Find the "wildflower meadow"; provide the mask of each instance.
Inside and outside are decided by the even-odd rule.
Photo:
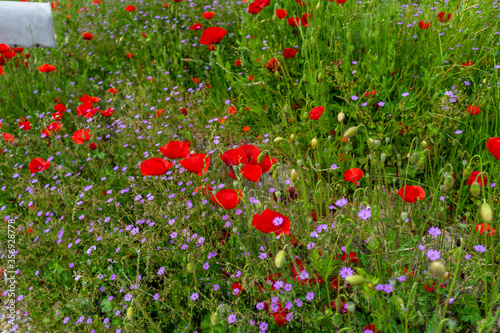
[[[0,272],[1,332],[110,332],[235,333],[280,332],[319,333],[500,332],[500,244],[498,231],[500,218],[500,14],[500,0],[119,0],[59,0],[51,3],[57,48],[23,48],[0,43]]]

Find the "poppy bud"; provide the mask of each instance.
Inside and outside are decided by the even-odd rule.
[[[322,197],[320,191],[318,191],[316,190],[313,195],[314,200],[318,203],[320,203],[322,201]]]
[[[317,77],[317,81],[320,83],[323,82],[323,75],[322,73],[318,73]]]
[[[448,325],[453,332],[457,324],[457,319],[453,317],[450,317],[448,320]]]
[[[453,177],[449,175],[446,175],[444,181],[444,188],[446,191],[451,189],[453,187],[454,183]]]
[[[369,290],[372,290],[373,288],[373,284],[369,282],[364,286]]]
[[[338,122],[341,123],[344,121],[345,117],[345,115],[343,111],[341,111],[338,115]]]
[[[281,268],[285,260],[285,254],[284,250],[280,250],[276,256],[275,260],[275,264],[277,268]]]
[[[400,297],[396,297],[396,303],[403,308],[404,306],[404,300]]]
[[[272,175],[272,179],[276,181],[277,177],[277,172],[275,171],[277,170],[273,171]]]
[[[333,317],[332,321],[334,326],[338,328],[342,325],[342,318],[341,316],[338,312],[334,314]]]
[[[444,265],[439,261],[433,261],[430,265],[430,271],[438,278],[439,278],[443,277],[446,271],[446,269]]]
[[[282,137],[278,137],[274,139],[274,142],[277,143],[281,142],[285,139]]]
[[[493,217],[493,211],[491,207],[487,202],[483,202],[480,208],[480,215],[482,219],[485,223],[488,223],[492,221]]]
[[[462,251],[462,250],[463,249],[459,248],[457,249],[456,249],[452,256],[452,262],[456,265],[458,264]]]
[[[354,313],[356,309],[356,306],[354,302],[350,301],[345,305],[347,306],[347,310],[351,313]]]
[[[406,221],[407,217],[408,219],[408,213],[406,211],[402,211],[404,212],[401,212],[401,216],[400,216],[402,221]]]
[[[422,157],[420,157],[418,161],[416,166],[417,170],[421,170],[424,169],[425,165],[425,159],[422,155]]]
[[[297,164],[300,168],[303,164],[303,160],[302,159],[298,159],[297,162]]]
[[[378,147],[380,144],[380,140],[376,139],[372,141],[374,142],[373,143],[375,147]]]
[[[500,254],[498,254],[495,258],[495,260],[494,258],[495,263],[499,264],[500,262]]]
[[[264,153],[260,153],[257,158],[257,163],[261,163],[263,160],[265,156],[265,155]]]
[[[472,184],[470,188],[470,192],[473,197],[478,197],[480,194],[480,187],[478,183],[476,182]]]
[[[316,46],[316,42],[314,37],[312,37],[311,36],[310,41],[311,46],[315,47]]]
[[[354,126],[355,127],[351,127],[348,129],[347,130],[344,135],[345,138],[351,138],[355,136],[358,132],[358,127]]]
[[[310,143],[311,144],[311,148],[313,149],[317,149],[318,145],[318,140],[315,138],[313,138]]]
[[[369,148],[373,148],[374,146],[374,140],[371,138],[369,138],[368,141],[368,146]]]
[[[472,170],[470,166],[466,168],[465,168],[463,172],[463,177],[464,179],[468,179],[471,175],[472,174]]]
[[[127,310],[127,317],[130,321],[133,317],[134,313],[134,309],[131,305]]]
[[[383,163],[386,161],[387,155],[385,153],[381,153],[380,158]]]
[[[294,134],[291,134],[290,137],[290,141],[291,143],[295,142],[295,138]]]
[[[275,194],[277,198],[280,198],[282,194],[281,191],[276,191]]]
[[[293,182],[297,181],[298,177],[298,174],[295,169],[292,169],[291,174],[291,179]]]
[[[217,311],[213,313],[212,313],[210,317],[211,323],[214,326],[216,326],[220,320],[220,317]]]
[[[187,267],[187,271],[190,273],[194,273],[195,271],[195,267],[192,263],[188,263]]]
[[[278,79],[278,82],[281,78],[280,72],[277,70],[274,72],[274,75],[277,81]]]
[[[365,282],[365,278],[363,276],[359,275],[352,275],[347,277],[346,277],[345,281],[353,286],[357,286]]]
[[[321,2],[318,2],[316,6],[316,7],[317,12],[320,8]]]
[[[448,278],[450,274],[448,273],[450,272],[445,272],[443,276],[443,281],[446,281]]]

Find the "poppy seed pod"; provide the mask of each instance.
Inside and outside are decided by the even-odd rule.
[[[215,326],[219,323],[220,319],[220,317],[217,311],[213,313],[212,313],[210,317],[211,323],[214,327]]]
[[[489,223],[490,222],[493,220],[493,211],[491,207],[487,202],[483,202],[480,208],[480,215],[482,219],[485,223]]]
[[[474,197],[478,197],[480,194],[480,187],[478,183],[476,182],[472,184],[470,188],[470,194]]]
[[[291,179],[293,182],[297,181],[298,177],[298,174],[295,169],[292,169],[291,174]]]
[[[131,305],[127,310],[127,317],[130,321],[133,317],[134,313],[134,309]]]
[[[275,264],[277,268],[281,268],[285,260],[285,254],[284,250],[280,250],[276,256],[275,260]]]
[[[353,286],[357,286],[360,285],[365,282],[365,278],[363,276],[359,275],[352,275],[345,278],[345,281]]]
[[[358,132],[358,127],[356,126],[352,127],[349,127],[351,128],[347,129],[344,135],[345,138],[351,138],[355,136]]]
[[[310,143],[311,144],[311,148],[313,149],[317,149],[318,145],[318,140],[315,138],[313,138]]]
[[[439,278],[443,277],[446,272],[446,268],[445,267],[440,261],[433,261],[430,265],[430,271],[438,278]]]
[[[341,111],[338,115],[338,117],[337,118],[339,123],[342,123],[344,121],[345,117],[345,115],[343,111]]]

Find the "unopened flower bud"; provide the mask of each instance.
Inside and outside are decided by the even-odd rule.
[[[425,165],[425,159],[422,155],[422,157],[420,157],[418,161],[416,166],[417,168],[417,170],[421,170],[424,169]]]
[[[345,281],[353,286],[357,286],[363,283],[364,283],[365,279],[363,276],[359,275],[353,275],[346,277]]]
[[[281,268],[285,260],[285,252],[286,251],[282,250],[281,251],[280,250],[276,256],[275,261],[275,263],[277,268]]]
[[[444,188],[445,190],[449,190],[453,187],[454,183],[454,180],[452,176],[450,175],[446,175],[444,181]]]
[[[317,149],[318,145],[318,140],[315,138],[313,138],[310,143],[311,144],[311,148],[313,149]]]
[[[340,314],[341,313],[336,312],[333,316],[332,322],[335,327],[338,328],[342,325],[342,318]]]
[[[292,169],[291,174],[291,180],[294,182],[298,180],[298,174],[296,170],[294,169]]]
[[[358,127],[354,126],[355,127],[349,127],[351,128],[347,129],[344,135],[344,138],[351,138],[355,136],[358,132]]]
[[[402,211],[400,216],[402,221],[405,222],[408,217],[408,213],[406,211]]]
[[[480,187],[478,183],[476,182],[472,184],[470,188],[470,192],[473,197],[478,197],[480,194]]]
[[[277,172],[275,171],[277,170],[273,171],[272,175],[272,179],[276,181],[277,177]]]
[[[283,137],[276,137],[274,140],[275,143],[279,143],[285,140],[284,139]]]
[[[462,251],[462,250],[463,249],[459,248],[453,252],[452,258],[452,262],[456,265],[458,264]]]
[[[445,266],[439,261],[433,261],[430,265],[430,270],[437,278],[441,278],[445,274],[446,270]]]
[[[428,144],[424,139],[420,144],[423,149],[426,149],[428,146]]]
[[[303,164],[303,160],[301,159],[297,159],[297,164],[300,168]]]
[[[263,160],[265,156],[265,153],[260,153],[257,158],[257,163],[261,163]]]
[[[487,202],[483,202],[480,208],[480,215],[482,219],[485,223],[489,223],[490,222],[493,220],[493,211],[491,207]]]
[[[133,317],[134,313],[134,309],[131,305],[127,310],[127,317],[130,321]]]
[[[187,266],[187,271],[190,273],[194,273],[195,271],[195,267],[192,263],[188,263]]]
[[[347,310],[351,313],[354,313],[356,309],[356,306],[354,302],[350,301],[345,305],[347,306]]]
[[[290,136],[290,142],[293,143],[295,142],[295,136],[296,135],[292,134]]]
[[[399,297],[396,297],[396,302],[399,306],[404,307],[404,301],[401,297],[397,296]]]
[[[465,168],[463,172],[463,177],[464,179],[468,179],[471,175],[472,174],[472,170],[470,166],[466,168]]]
[[[345,115],[343,111],[341,111],[338,115],[338,122],[341,123],[344,121],[345,117]]]
[[[220,319],[220,317],[217,311],[213,313],[212,314],[210,317],[211,322],[212,326],[216,326],[218,323]]]
[[[448,325],[453,332],[457,324],[457,319],[453,317],[450,317],[448,321]]]
[[[450,274],[449,272],[445,272],[443,276],[443,281],[446,281],[448,278]]]
[[[413,153],[410,158],[410,160],[409,160],[412,165],[415,165],[418,161],[418,155],[417,153]]]

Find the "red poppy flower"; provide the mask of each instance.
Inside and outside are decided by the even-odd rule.
[[[87,32],[88,33],[84,33],[83,35],[83,39],[91,41],[93,39],[93,35],[92,34]]]
[[[425,192],[423,188],[419,186],[406,185],[401,188],[397,193],[403,198],[405,202],[410,203],[415,203],[425,198]]]
[[[27,131],[31,129],[32,128],[31,126],[31,122],[27,121],[29,120],[24,120],[23,122],[19,123],[19,128],[24,130]]]
[[[339,281],[338,277],[334,277],[334,279],[333,277],[331,281],[332,289],[334,290],[338,290],[339,286]]]
[[[228,173],[228,176],[236,180],[237,180],[236,174],[235,173],[232,166],[231,168],[230,166],[230,169]]]
[[[56,120],[61,120],[63,116],[63,113],[57,112],[56,112],[52,114],[52,117]]]
[[[99,146],[95,143],[90,143],[88,144],[87,144],[89,148],[89,149],[94,150],[96,150],[98,147]]]
[[[469,105],[467,109],[467,112],[472,115],[475,115],[480,113],[481,111],[479,107],[474,105]]]
[[[478,225],[477,223],[475,230],[480,232],[481,235],[484,234],[485,230],[485,224],[483,223],[479,223]],[[495,234],[496,232],[496,230],[492,228],[488,223],[486,227],[487,235],[488,236],[490,236]]]
[[[500,160],[500,137],[493,137],[489,138],[486,144],[486,146],[489,152],[498,160]]]
[[[288,313],[287,309],[282,307],[282,303],[279,300],[276,304],[276,308],[272,309],[270,309],[270,308],[267,302],[264,302],[264,306],[267,312],[270,313],[272,312],[270,310],[273,310],[272,314],[275,319],[277,327],[278,326],[284,326],[287,322],[286,317]]]
[[[131,12],[135,10],[137,8],[131,5],[128,6],[124,9],[129,12]]]
[[[209,166],[210,162],[210,156],[207,155],[202,153],[197,153],[199,154],[194,154],[185,159],[181,160],[180,161],[179,163],[186,169],[191,173],[195,173],[199,176],[200,176],[208,171]]]
[[[272,59],[268,61],[268,63],[266,67],[271,73],[273,73],[277,71],[279,72],[281,71],[280,62],[276,58],[272,58]]]
[[[53,122],[47,126],[47,130],[51,132],[60,131],[61,127],[61,123],[59,122]]]
[[[242,64],[241,60],[236,60],[235,63],[235,65],[239,67],[239,66],[243,65]]]
[[[237,165],[241,163],[246,162],[248,159],[246,155],[244,150],[239,147],[238,148],[229,150],[220,155],[220,157],[224,163],[228,166]]]
[[[470,67],[474,65],[474,63],[470,60],[466,62],[462,62],[462,68]]]
[[[208,196],[212,194],[212,187],[210,185],[206,184],[203,186],[198,186],[195,190],[196,193],[199,193],[200,189],[202,191],[203,195]]]
[[[290,263],[289,270],[293,277],[294,281],[301,284],[301,285],[305,285],[308,284],[312,286],[313,285],[319,283],[323,284],[325,282],[315,273],[314,272],[315,278],[310,278],[303,280],[300,278],[301,272],[305,270],[305,266],[303,262],[298,258],[295,258],[295,264],[294,262]]]
[[[287,15],[287,11],[283,9],[277,9],[275,13],[278,18],[281,19],[285,18]]]
[[[262,168],[262,173],[268,172],[272,166],[272,165],[276,164],[276,160],[275,158],[271,158],[269,155],[265,155],[265,156],[262,162],[257,164]]]
[[[220,43],[225,35],[226,35],[227,31],[219,27],[209,27],[204,30],[200,38],[200,44],[205,45],[211,45]]]
[[[290,26],[293,27],[298,27],[300,23],[300,19],[299,18],[291,17],[287,19],[287,21]]]
[[[106,91],[110,93],[112,94],[115,94],[119,91],[116,89],[111,87],[111,88]]]
[[[357,168],[352,168],[350,169],[349,169],[344,172],[344,176],[343,180],[345,180],[353,183],[357,185],[359,185],[357,181],[362,178],[363,174],[363,172],[361,169]]]
[[[431,285],[424,285],[424,289],[428,292],[432,292],[434,290],[434,286],[436,286],[436,285],[435,281],[434,283],[431,287]]]
[[[234,282],[231,287],[233,291],[233,295],[238,296],[244,291],[244,290],[243,286],[239,283],[238,282]],[[236,294],[236,290],[237,288],[237,292]]]
[[[265,209],[261,215],[257,214],[253,215],[252,225],[258,230],[262,232],[267,234],[273,232],[277,236],[282,234],[289,235],[290,233],[290,220],[285,216],[279,213],[269,209]]]
[[[451,14],[449,12],[446,16],[446,13],[442,11],[440,11],[437,16],[439,21],[445,23],[443,22],[447,22],[451,18]]]
[[[83,103],[85,104],[78,105],[76,111],[77,109],[77,115],[79,116],[83,116],[85,115],[92,110],[93,106],[91,103]]]
[[[49,168],[51,163],[48,161],[44,161],[43,158],[36,158],[32,159],[28,166],[28,167],[31,172],[32,173],[41,172]]]
[[[308,21],[311,17],[311,14],[305,13],[304,13],[301,18],[301,25],[306,26],[304,27],[309,27],[308,22]]]
[[[244,178],[252,182],[258,182],[262,174],[262,169],[259,165],[255,165],[250,164],[243,166],[240,171]]]
[[[79,129],[81,130],[77,130],[71,138],[72,138],[75,143],[79,145],[84,143],[85,142],[90,140],[91,136],[89,130],[83,129]]]
[[[205,12],[202,14],[203,18],[207,19],[211,19],[215,14],[214,12]]]
[[[245,152],[246,158],[247,156],[247,161],[241,162],[244,164],[257,164],[257,160],[258,156],[260,153],[260,149],[254,145],[250,144],[249,144],[239,147]]]
[[[335,301],[331,301],[331,303],[324,306],[323,311],[328,307],[330,307],[335,313],[336,309],[336,306]],[[341,300],[341,306],[340,313],[345,314],[347,314],[347,309],[345,307],[345,301],[343,300]],[[338,1],[340,0],[336,0]]]
[[[43,65],[38,67],[38,70],[41,72],[43,72],[47,73],[52,72],[56,70],[56,67],[52,65],[46,64]]]
[[[113,108],[109,108],[105,110],[100,110],[100,112],[103,116],[108,117],[109,117],[113,114],[114,110]]]
[[[310,115],[309,115],[312,120],[318,120],[321,116],[325,109],[323,106],[313,108],[310,112]]]
[[[101,100],[97,97],[94,97],[90,96],[87,94],[86,94],[82,97],[78,97],[79,101],[85,104],[88,103],[97,103]]]
[[[14,136],[8,133],[3,132],[2,135],[4,139],[7,143],[13,143],[15,140]]]
[[[181,111],[183,115],[187,115],[187,109],[184,108],[180,108],[180,112]]]
[[[203,25],[199,23],[197,23],[193,24],[190,28],[190,30],[198,30],[202,29]]]
[[[100,110],[96,108],[93,108],[90,110],[85,114],[84,115],[85,118],[88,119],[92,118],[96,115],[95,114]]]
[[[337,5],[338,4],[342,4],[348,1],[346,0],[336,0]],[[334,0],[330,0],[328,1],[332,1]]]
[[[0,43],[0,53],[4,53],[8,51],[10,48],[11,47],[7,45],[2,43],[1,45]]]
[[[352,263],[358,263],[359,261],[358,257],[357,259],[357,254],[354,252],[350,252],[348,256],[348,254],[344,252],[342,256],[341,255],[341,260],[344,261],[348,261]]]
[[[283,54],[284,58],[294,58],[298,50],[294,48],[285,48],[285,51],[284,49]]]
[[[225,208],[223,209],[229,210],[235,208],[242,199],[242,192],[240,189],[236,190],[232,189],[224,189],[217,192],[216,194],[211,196],[210,200],[215,203],[219,206]]]
[[[375,331],[375,327],[374,325],[370,323],[371,324],[366,325],[364,331],[365,332],[367,332],[367,330],[371,331],[373,333],[380,333],[380,331],[375,332],[377,331]]]
[[[66,111],[66,108],[64,104],[60,103],[54,106],[54,110],[61,113]]]
[[[427,22],[419,21],[419,27],[422,29],[428,29],[430,26],[430,22]]]
[[[166,159],[156,157],[143,161],[141,164],[140,169],[142,174],[146,176],[160,176],[165,174],[173,165],[173,163],[166,160]]]
[[[478,176],[480,172],[478,171],[473,171],[466,184],[468,185],[472,185],[475,181],[476,182],[481,186],[484,184],[487,184],[487,180],[485,175],[483,174],[480,176]]]
[[[173,159],[180,158],[184,158],[188,157],[190,153],[188,144],[184,142],[180,141],[169,141],[164,147],[160,147],[159,149],[162,155],[163,155],[168,158]]]
[[[156,113],[156,114],[158,117],[162,115],[162,113],[163,115],[165,110],[163,109],[158,109]]]
[[[252,2],[251,4],[250,2],[247,12],[251,14],[258,14],[263,8],[256,2]]]
[[[0,66],[0,75],[4,74],[3,68],[4,67]]]
[[[126,55],[127,58],[132,58],[133,57],[133,53],[129,53],[127,54]]]

